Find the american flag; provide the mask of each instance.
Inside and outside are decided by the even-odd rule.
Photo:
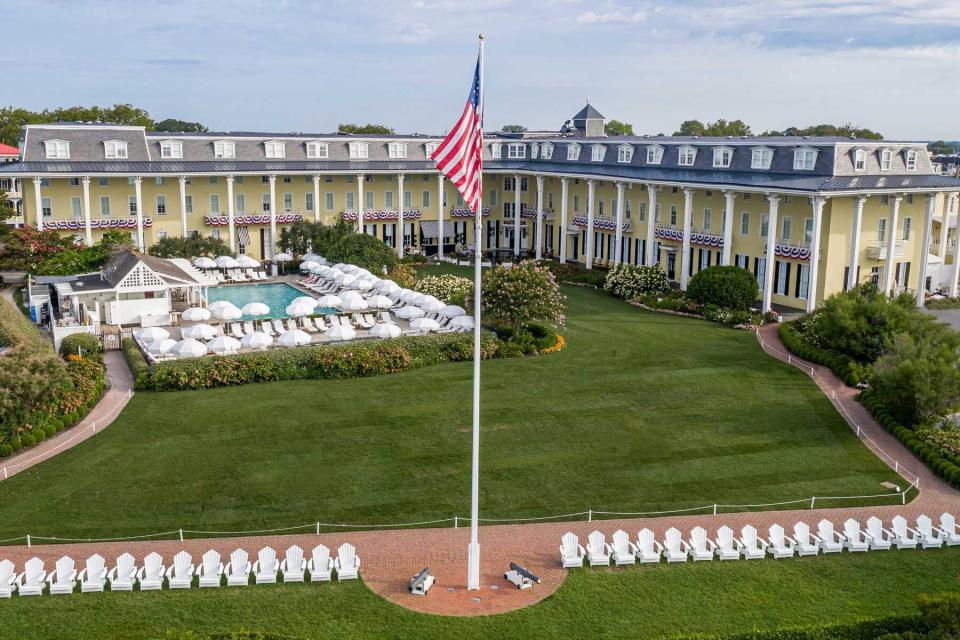
[[[475,212],[480,209],[482,197],[482,111],[481,88],[481,65],[478,59],[471,90],[463,112],[457,123],[431,156],[440,172],[446,176],[456,187],[469,207]]]

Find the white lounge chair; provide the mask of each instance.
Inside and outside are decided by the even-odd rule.
[[[56,562],[54,571],[47,576],[47,581],[49,585],[49,594],[56,595],[72,594],[75,588],[77,572],[74,560],[68,556],[64,555]]]
[[[870,548],[869,540],[863,535],[859,522],[854,519],[850,518],[844,522],[843,530],[845,539],[844,544],[849,552],[867,552]]]
[[[181,551],[174,556],[172,565],[167,570],[168,587],[171,589],[191,589],[195,568],[192,562],[192,557],[187,551]]]
[[[595,530],[588,536],[588,543],[586,547],[587,557],[591,566],[609,566],[610,561],[611,549],[605,540],[605,536],[602,532]]]
[[[280,570],[282,574],[284,583],[304,582],[304,572],[306,568],[306,562],[302,548],[294,544],[286,550],[285,557],[280,566]]]
[[[13,592],[16,588],[16,580],[17,578],[14,565],[10,560],[6,560],[0,561],[0,598],[10,598]]]
[[[844,536],[836,532],[831,521],[824,519],[818,523],[817,537],[820,539],[820,548],[823,553],[839,553],[843,550],[845,541]]]
[[[783,527],[778,524],[774,524],[768,528],[768,539],[769,545],[767,550],[774,559],[790,558],[794,556],[795,541],[791,538],[785,535]]]
[[[724,525],[718,529],[717,533],[716,544],[716,554],[719,560],[735,560],[740,559],[740,552],[735,543],[734,531],[728,526]]]
[[[867,520],[866,530],[861,532],[872,550],[889,550],[892,545],[892,538],[882,526],[882,521],[874,515]]]
[[[919,535],[919,541],[921,548],[925,549],[934,548],[939,548],[943,546],[944,541],[939,529],[933,527],[933,523],[929,517],[923,514],[916,518],[916,530]]]
[[[277,336],[278,334],[273,330],[273,326],[269,320],[261,320],[259,323],[260,327],[259,328],[260,331],[270,336]],[[251,323],[251,328],[257,331],[256,323]]]
[[[227,576],[227,586],[248,586],[249,582],[249,576],[251,569],[251,565],[249,561],[247,552],[242,549],[237,549],[230,555],[230,560],[224,569]]]
[[[898,515],[891,522],[891,530],[888,530],[895,546],[899,549],[915,549],[919,542],[919,534],[908,526],[906,519]]]
[[[335,567],[338,580],[357,579],[360,565],[360,557],[356,555],[354,546],[348,543],[344,543],[338,549],[337,557],[335,561]]]
[[[688,544],[690,557],[695,561],[713,560],[716,544],[707,537],[707,532],[703,527],[697,526],[691,532]]]
[[[276,551],[271,547],[267,546],[258,551],[258,558],[253,566],[253,571],[256,584],[275,584],[277,581],[277,575],[279,568],[279,562],[276,556]]]
[[[659,563],[661,558],[663,547],[655,538],[654,534],[649,528],[645,528],[638,532],[637,543],[637,555],[641,564],[648,563]]]
[[[144,564],[137,573],[137,577],[141,591],[154,590],[159,590],[162,588],[165,571],[162,557],[157,552],[153,552],[145,557]]]
[[[232,323],[228,326],[230,326],[230,335],[235,338],[239,340],[243,338],[245,334],[241,329],[240,323]]]
[[[272,325],[275,335],[282,335],[286,330],[283,325],[281,319],[275,317],[272,321]]]
[[[748,560],[763,559],[766,554],[767,543],[758,536],[757,531],[752,525],[747,525],[741,529],[741,535],[737,541],[740,546],[740,550],[743,557]]]
[[[334,564],[334,562],[330,555],[329,549],[324,544],[320,544],[313,548],[308,565],[308,569],[311,582],[330,581]]]
[[[799,557],[809,556],[814,556],[818,554],[820,550],[820,540],[817,536],[810,533],[808,524],[802,522],[798,522],[794,525],[793,532],[793,538],[795,542],[795,549]]]
[[[319,331],[312,321],[311,317],[305,316],[301,319],[301,329],[310,333],[315,333]]]
[[[238,270],[233,270],[232,275],[233,279],[238,282],[245,282],[249,279],[242,273]]]
[[[611,551],[613,560],[616,566],[629,565],[635,564],[636,560],[637,547],[630,541],[628,533],[622,530],[617,530],[612,537]]]
[[[286,322],[286,326],[287,330],[293,331],[294,330],[298,330],[299,328],[296,323],[296,321],[292,318],[288,318]]]
[[[132,591],[136,580],[137,570],[134,557],[130,553],[125,553],[117,558],[116,566],[109,572],[109,579],[111,591]]]
[[[223,274],[218,271],[214,272],[213,273],[213,274],[218,283],[226,283],[227,281]]]
[[[960,545],[960,530],[957,526],[953,515],[946,512],[940,516],[940,524],[939,529],[947,546],[955,546]]]
[[[672,527],[665,532],[665,538],[663,544],[664,551],[663,553],[668,563],[681,562],[685,562],[688,556],[686,543],[682,540],[681,533],[678,529]]]
[[[81,571],[78,577],[81,588],[81,593],[103,592],[106,582],[108,571],[103,557],[98,554],[95,554],[86,560],[85,568]]]
[[[568,532],[561,538],[561,544],[559,548],[562,566],[564,568],[582,568],[585,555],[585,550],[579,543],[578,537],[573,532]]]
[[[224,571],[224,567],[221,561],[219,552],[213,550],[209,550],[202,556],[201,563],[197,569],[199,588],[216,587],[221,586],[222,576]]]
[[[46,574],[43,561],[35,556],[26,562],[24,570],[16,579],[17,590],[21,596],[36,596],[41,595],[43,591]]]

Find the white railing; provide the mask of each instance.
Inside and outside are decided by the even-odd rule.
[[[889,243],[885,241],[883,242],[872,242],[867,245],[867,253],[869,259],[876,260],[885,260],[887,256],[889,248]],[[903,257],[904,253],[904,243],[901,241],[896,241],[894,247],[894,257]]]

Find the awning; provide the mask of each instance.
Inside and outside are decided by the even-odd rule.
[[[240,245],[245,246],[250,246],[250,239],[248,227],[244,226],[237,227],[238,235],[238,240]]]
[[[422,220],[420,223],[420,228],[422,235],[426,238],[437,238],[439,226],[437,220]],[[445,220],[443,229],[444,231],[444,237],[449,237],[454,235],[453,224],[449,221]]]

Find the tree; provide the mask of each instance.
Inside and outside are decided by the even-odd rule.
[[[343,220],[339,220],[335,225],[327,225],[318,222],[298,221],[292,224],[289,229],[282,229],[279,244],[281,249],[299,256],[311,251],[325,256],[330,249],[334,245],[342,238],[354,232],[354,228]]]
[[[505,133],[522,133],[527,131],[527,127],[517,124],[507,124],[502,127],[501,131]]]
[[[47,122],[51,121],[41,114],[22,108],[10,106],[0,108],[0,142],[6,144],[15,146],[19,144],[20,133],[24,125]]]
[[[809,335],[816,336],[816,346],[840,352],[863,364],[874,362],[890,345],[894,335],[906,331],[910,324],[911,315],[915,313],[912,300],[908,298],[901,298],[891,301],[873,285],[868,283],[849,291],[833,295],[812,315]]]
[[[949,143],[942,140],[929,143],[928,146],[929,151],[935,155],[953,155],[958,153],[958,151],[956,143]]]
[[[193,258],[201,256],[209,257],[232,254],[227,244],[222,239],[198,235],[197,236],[179,237],[168,236],[159,240],[153,245],[148,248],[147,253],[160,258]]]
[[[687,120],[682,122],[679,129],[672,135],[676,136],[703,136],[705,131],[705,126],[698,120]]]
[[[200,122],[192,122],[169,118],[156,123],[154,130],[162,132],[206,132],[210,130]]]
[[[324,254],[327,259],[333,262],[340,262],[357,265],[376,274],[383,273],[384,269],[390,271],[397,263],[397,259],[392,249],[376,237],[363,233],[354,232],[342,237],[331,247]]]
[[[721,137],[732,136],[736,137],[752,135],[750,127],[741,120],[728,121],[722,118],[712,122],[705,124],[697,120],[687,120],[682,123],[679,130],[672,135],[677,136],[704,136]]]
[[[365,125],[361,125],[348,123],[342,123],[337,126],[340,133],[357,134],[395,134],[395,130],[384,125],[369,123]]]
[[[850,123],[845,123],[840,125],[820,124],[808,126],[803,128],[793,127],[789,127],[781,131],[766,131],[761,135],[770,136],[797,136],[801,137],[805,136],[816,137],[850,137],[870,139],[883,139],[883,136],[879,133],[866,128],[859,128]]]
[[[554,276],[548,268],[531,261],[525,261],[510,267],[498,266],[484,274],[481,292],[482,314],[492,326],[511,330],[515,336],[526,324],[539,322],[562,326],[565,322],[564,309],[564,300]]]
[[[742,311],[748,310],[756,300],[759,288],[756,277],[748,270],[735,266],[711,266],[695,274],[688,284],[687,296],[699,303],[704,305],[711,304],[721,308]]]
[[[634,135],[634,133],[632,125],[615,119],[612,119],[605,124],[605,134],[609,136],[621,136]]]
[[[2,225],[6,220],[15,216],[16,215],[16,211],[7,198],[5,191],[0,190],[0,225]]]

